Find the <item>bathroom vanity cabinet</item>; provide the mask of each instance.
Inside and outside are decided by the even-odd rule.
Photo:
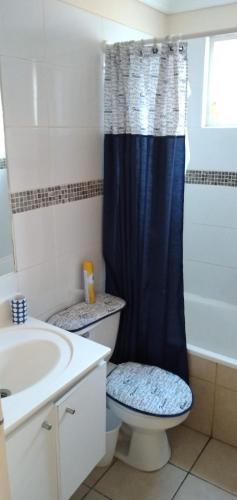
[[[50,402],[9,435],[6,442],[12,500],[68,500],[73,493],[105,454],[105,433],[106,411],[105,389],[106,373],[106,363],[102,362],[82,379],[56,400]]]
[[[59,497],[57,491],[58,487],[57,482],[57,462],[55,440],[55,433],[54,414],[52,405],[48,405],[47,407],[40,411],[21,426],[8,437],[6,443],[9,475],[12,500],[44,500],[55,500]],[[41,426],[46,422],[52,427],[49,432]]]

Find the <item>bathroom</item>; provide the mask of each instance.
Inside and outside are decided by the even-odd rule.
[[[237,497],[237,347],[235,331],[237,321],[236,296],[237,269],[236,260],[236,187],[237,151],[234,91],[237,82],[234,70],[234,51],[237,47],[237,2],[229,0],[112,0],[0,0],[0,66],[3,119],[0,114],[0,388],[7,388],[3,382],[5,376],[14,377],[24,381],[25,387],[42,367],[40,361],[50,362],[50,343],[47,322],[39,344],[36,366],[21,358],[21,351],[7,364],[4,354],[8,340],[22,328],[11,323],[10,301],[17,293],[27,298],[29,318],[25,324],[26,328],[43,328],[42,323],[56,313],[83,300],[82,262],[93,261],[96,295],[105,291],[105,266],[102,249],[104,153],[104,92],[105,44],[156,39],[165,43],[187,42],[188,72],[189,85],[187,115],[183,250],[185,315],[190,385],[194,396],[194,404],[187,419],[167,431],[171,452],[168,463],[150,473],[128,464],[116,455],[108,466],[98,466],[106,437],[102,431],[105,414],[105,362],[109,355],[107,348],[76,335],[70,334],[72,349],[86,352],[76,374],[76,364],[67,372],[70,383],[54,372],[63,390],[48,385],[37,408],[42,423],[52,427],[52,432],[42,429],[46,438],[53,439],[56,420],[60,420],[66,391],[70,392],[81,376],[88,385],[85,391],[89,411],[93,413],[95,426],[87,414],[82,433],[68,433],[74,416],[69,413],[60,465],[66,475],[60,487],[56,464],[49,474],[55,478],[54,488],[48,487],[47,465],[55,462],[55,456],[43,465],[40,442],[36,451],[40,458],[35,462],[33,450],[33,426],[30,433],[26,423],[32,419],[39,426],[39,419],[27,405],[35,400],[34,383],[26,401],[23,391],[2,400],[3,422],[0,430],[0,500],[53,500],[59,499],[118,500],[188,500],[205,499],[230,500]],[[221,78],[225,74],[218,89],[229,93],[231,116],[218,115],[211,99],[214,82]],[[91,450],[80,463],[77,455],[72,455],[75,467],[66,465],[73,441],[87,444],[89,438]],[[224,43],[218,76],[213,79],[215,42],[219,47]],[[67,356],[66,333],[57,340],[57,349]],[[51,401],[59,401],[52,416],[47,414]],[[22,446],[26,457],[21,474]],[[32,448],[23,447],[30,435]],[[87,328],[84,336],[94,336]],[[44,396],[49,388],[54,396]],[[50,451],[55,445],[47,441]],[[110,324],[115,315],[105,320]]]

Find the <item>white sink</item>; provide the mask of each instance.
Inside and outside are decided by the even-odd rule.
[[[10,391],[12,395],[24,390],[43,380],[46,377],[56,376],[66,368],[70,362],[72,354],[72,347],[69,340],[52,331],[48,332],[39,328],[19,328],[11,327],[1,332],[0,339],[0,391],[5,389]]]
[[[109,355],[111,349],[38,320],[29,317],[26,324],[17,326],[9,325],[0,329],[0,389],[11,391],[11,395],[2,399],[2,405],[4,417],[4,429],[6,436],[37,411],[51,401],[56,401],[67,390],[94,367]]]

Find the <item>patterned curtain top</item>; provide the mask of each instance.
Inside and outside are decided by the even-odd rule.
[[[151,135],[155,136],[184,135],[186,126],[188,77],[187,64],[187,43],[180,42],[155,44],[147,47],[144,42],[129,42],[107,46],[105,64],[105,134],[128,134]]]

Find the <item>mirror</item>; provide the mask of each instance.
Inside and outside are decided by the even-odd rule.
[[[12,272],[14,268],[13,249],[12,236],[11,215],[10,200],[8,184],[8,177],[6,157],[5,146],[5,140],[3,119],[2,102],[1,95],[0,97],[0,276]]]

